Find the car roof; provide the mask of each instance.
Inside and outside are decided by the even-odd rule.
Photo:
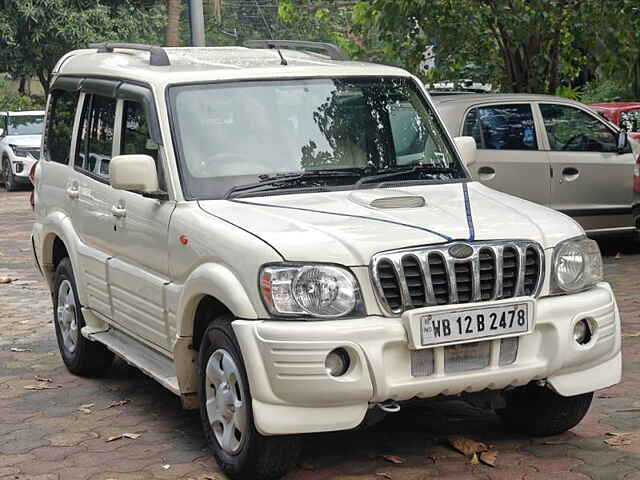
[[[25,116],[32,115],[30,116],[39,115],[44,115],[46,111],[39,110],[36,110],[32,111],[18,111],[0,112],[0,115],[15,116]]]
[[[117,48],[112,52],[99,52],[95,49],[74,50],[62,57],[54,69],[54,74],[77,76],[94,76],[114,78],[146,83],[160,87],[176,83],[191,83],[224,80],[237,80],[271,78],[287,78],[329,76],[411,76],[405,70],[395,67],[362,62],[333,60],[323,55],[283,48],[281,51],[288,64],[282,66],[280,57],[276,50],[240,47],[180,47],[176,48],[164,48],[171,63],[169,66],[150,66],[149,52]]]

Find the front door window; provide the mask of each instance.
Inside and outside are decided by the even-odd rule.
[[[541,111],[551,150],[556,151],[591,152],[617,152],[617,135],[597,118],[579,109],[567,105],[551,104],[540,104]]]

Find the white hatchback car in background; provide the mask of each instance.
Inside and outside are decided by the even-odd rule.
[[[24,111],[22,112],[0,112],[0,181],[8,191],[13,191],[21,185],[29,185],[29,173],[33,165],[39,158],[42,132],[44,123],[44,111]]]
[[[474,139],[450,137],[420,81],[400,68],[348,61],[336,46],[308,42],[257,41],[244,48],[171,48],[109,43],[68,53],[56,66],[49,100],[42,158],[35,170],[35,216],[32,252],[52,291],[55,329],[63,361],[71,372],[81,375],[104,375],[116,353],[178,395],[186,408],[199,408],[205,432],[221,468],[234,479],[261,480],[281,477],[296,461],[302,434],[350,429],[399,410],[405,401],[455,395],[496,410],[512,429],[534,435],[552,435],[574,427],[586,414],[595,391],[621,381],[621,325],[615,297],[603,277],[599,248],[573,220],[554,210],[496,191],[472,180],[465,166],[475,155]]]

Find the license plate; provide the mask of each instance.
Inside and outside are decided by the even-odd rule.
[[[482,338],[493,337],[527,332],[529,328],[529,303],[520,303],[516,304],[507,304],[498,306],[467,309],[461,309],[420,315],[420,329],[422,346],[464,341]]]

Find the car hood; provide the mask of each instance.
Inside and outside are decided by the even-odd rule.
[[[259,237],[272,246],[285,260],[333,262],[352,266],[368,264],[371,256],[378,252],[405,247],[428,245],[455,240],[526,239],[537,241],[546,249],[564,239],[583,234],[581,227],[567,216],[536,204],[492,190],[476,182],[415,186],[399,189],[378,189],[238,198],[231,200],[211,200],[198,202],[205,212],[231,223]],[[410,205],[424,203],[423,207]]]
[[[41,135],[9,135],[3,138],[3,143],[11,145],[16,145],[26,147],[39,147],[41,143]]]

